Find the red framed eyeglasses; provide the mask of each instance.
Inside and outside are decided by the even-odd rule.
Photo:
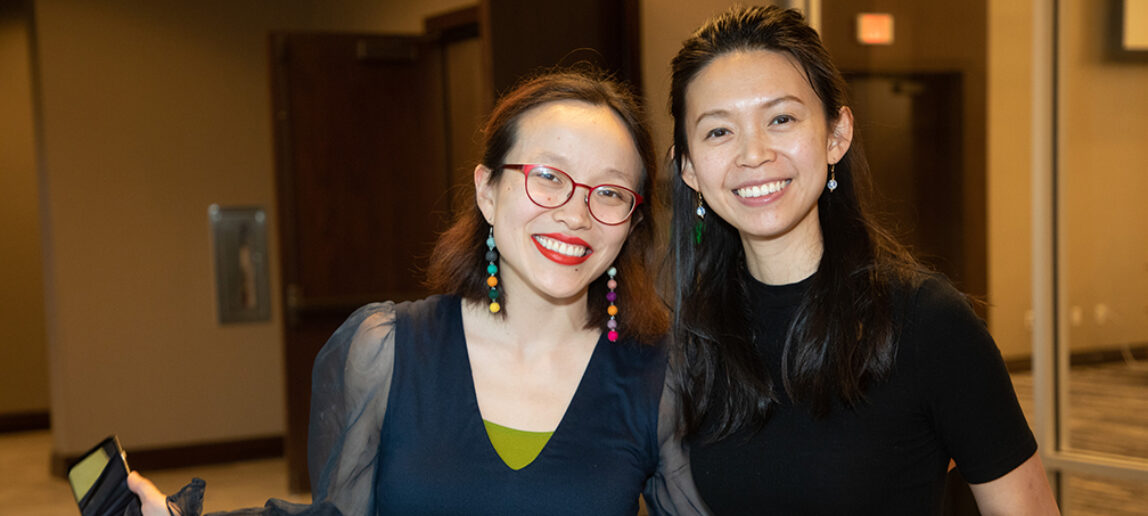
[[[590,214],[597,221],[607,225],[617,225],[626,222],[632,215],[636,207],[643,202],[643,197],[629,188],[611,184],[589,185],[576,182],[565,172],[549,165],[533,164],[505,164],[502,168],[516,170],[524,174],[526,194],[534,204],[546,208],[557,208],[566,204],[571,199],[576,188],[583,187],[588,191],[585,200]]]

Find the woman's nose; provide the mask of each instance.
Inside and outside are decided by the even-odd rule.
[[[575,187],[575,190],[568,201],[554,210],[556,211],[555,217],[572,229],[589,227],[592,217],[589,211],[588,197],[589,193],[589,189],[580,185]],[[585,193],[579,193],[584,189]]]
[[[747,131],[743,136],[738,161],[738,165],[752,168],[774,160],[775,154],[768,136],[762,131]]]

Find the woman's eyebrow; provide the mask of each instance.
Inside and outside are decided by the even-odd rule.
[[[783,96],[774,98],[761,103],[757,106],[759,109],[770,108],[783,103],[790,102],[795,102],[800,104],[804,104],[798,96],[790,95]],[[721,118],[730,116],[729,110],[722,108],[717,108],[701,113],[694,121],[695,126],[701,123],[702,120],[708,117],[716,117]]]
[[[561,170],[570,175],[571,171],[567,169],[570,165],[565,156],[549,151],[543,151],[538,156],[539,159],[535,160],[535,165],[544,165]],[[600,169],[599,172],[615,177],[615,180],[628,179],[628,175],[622,170],[613,166]]]

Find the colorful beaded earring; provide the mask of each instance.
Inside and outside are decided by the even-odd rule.
[[[617,271],[615,267],[610,267],[607,272],[609,279],[607,283],[609,290],[606,297],[610,304],[607,310],[610,317],[607,323],[608,332],[607,335],[609,341],[614,342],[618,340],[619,334],[617,330],[618,324],[616,317],[618,309],[615,303],[617,299],[617,294],[615,290],[617,287],[617,282],[615,278]]]
[[[486,243],[488,250],[484,258],[488,261],[487,271],[490,276],[487,279],[487,284],[490,288],[488,295],[491,301],[489,308],[490,313],[498,313],[501,308],[497,300],[499,297],[500,293],[497,287],[498,283],[497,273],[498,269],[496,262],[498,258],[498,254],[495,248],[495,242],[493,234],[493,227],[491,227]]]
[[[835,164],[829,164],[829,170],[830,178],[827,183],[827,187],[830,192],[832,192],[838,187],[838,183],[835,178],[835,174],[834,170],[835,168]]]
[[[694,227],[695,243],[700,245],[705,226],[704,219],[706,212],[703,197],[699,189],[697,192],[697,207],[695,212],[698,218]]]

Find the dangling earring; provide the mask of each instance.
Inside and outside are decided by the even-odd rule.
[[[699,189],[697,192],[697,207],[695,212],[698,218],[695,224],[694,231],[696,244],[700,245],[705,226],[704,219],[706,212],[703,197]]]
[[[610,317],[607,323],[608,332],[607,337],[610,342],[616,342],[619,336],[617,329],[618,324],[615,317],[618,313],[618,309],[614,302],[618,299],[615,291],[617,284],[615,278],[617,271],[615,267],[610,267],[607,272],[609,279],[607,283],[609,290],[606,297],[610,304],[607,310]]]
[[[835,164],[830,164],[829,167],[830,178],[827,183],[827,187],[830,192],[832,192],[839,186],[835,178],[835,174],[834,170],[835,168]]]
[[[497,301],[500,293],[497,287],[498,283],[498,279],[496,275],[498,271],[498,267],[495,262],[498,260],[498,253],[495,249],[495,241],[493,235],[493,227],[491,227],[486,243],[488,250],[485,257],[488,262],[487,271],[490,275],[487,279],[487,284],[490,288],[488,295],[491,301],[489,308],[490,313],[498,313],[501,309],[500,305]]]

